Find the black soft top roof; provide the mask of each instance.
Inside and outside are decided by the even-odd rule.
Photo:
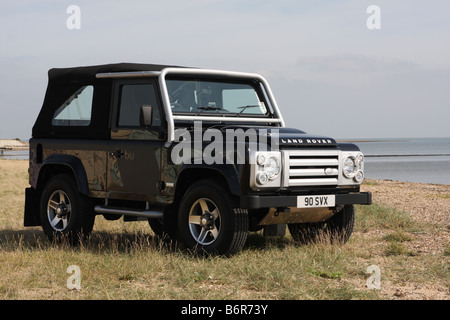
[[[172,67],[181,67],[179,66],[167,65],[151,64],[129,63],[116,63],[112,64],[108,64],[89,66],[85,66],[65,68],[53,68],[48,71],[49,82],[62,82],[85,81],[92,81],[98,73],[128,72],[145,71],[161,71],[165,68]]]
[[[151,64],[127,63],[115,63],[99,65],[62,68],[53,68],[48,71],[48,84],[43,105],[36,121],[33,127],[32,134],[33,138],[80,138],[103,139],[108,138],[110,133],[108,127],[113,78],[100,79],[96,78],[96,74],[101,73],[131,72],[148,71],[161,71],[168,67],[180,67],[176,66]],[[86,85],[93,85],[95,86],[91,120],[90,125],[86,127],[64,126],[56,126],[52,125],[52,119],[56,110],[77,90]]]

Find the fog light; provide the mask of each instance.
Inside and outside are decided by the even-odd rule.
[[[362,171],[360,170],[355,174],[354,179],[356,182],[361,183],[363,181],[364,177],[364,175]]]
[[[266,172],[260,172],[256,175],[256,179],[257,183],[262,185],[268,182],[269,178]]]

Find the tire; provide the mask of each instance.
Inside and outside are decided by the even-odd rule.
[[[239,208],[237,199],[233,196],[221,185],[217,181],[208,179],[199,181],[193,184],[187,191],[181,200],[178,212],[178,232],[181,242],[189,249],[202,253],[230,256],[240,251],[244,245],[247,239],[248,229],[248,214],[247,210]]]
[[[50,241],[60,241],[66,238],[70,244],[77,244],[80,239],[89,235],[93,228],[95,218],[89,198],[79,193],[74,179],[69,174],[58,174],[50,179],[44,188],[41,196],[40,207],[40,216],[43,229]]]
[[[353,231],[355,218],[354,205],[345,205],[343,209],[325,222],[319,223],[303,223],[289,224],[288,227],[293,239],[300,244],[307,244],[316,243],[322,240],[327,240],[334,244],[343,244],[348,241]]]

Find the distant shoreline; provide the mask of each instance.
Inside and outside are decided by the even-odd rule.
[[[364,155],[364,157],[403,157],[418,157],[427,156],[425,157],[432,156],[450,156],[450,152],[449,154],[443,153],[439,154],[397,154],[379,155]]]
[[[367,140],[337,140],[337,142],[348,143],[352,143],[365,142],[363,143],[370,142],[395,142],[408,141],[411,139],[395,139],[391,140],[379,139],[371,139]]]

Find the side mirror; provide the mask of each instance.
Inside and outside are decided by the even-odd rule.
[[[140,125],[143,126],[148,127],[146,126],[151,126],[152,122],[152,106],[150,105],[144,105],[140,107]]]

